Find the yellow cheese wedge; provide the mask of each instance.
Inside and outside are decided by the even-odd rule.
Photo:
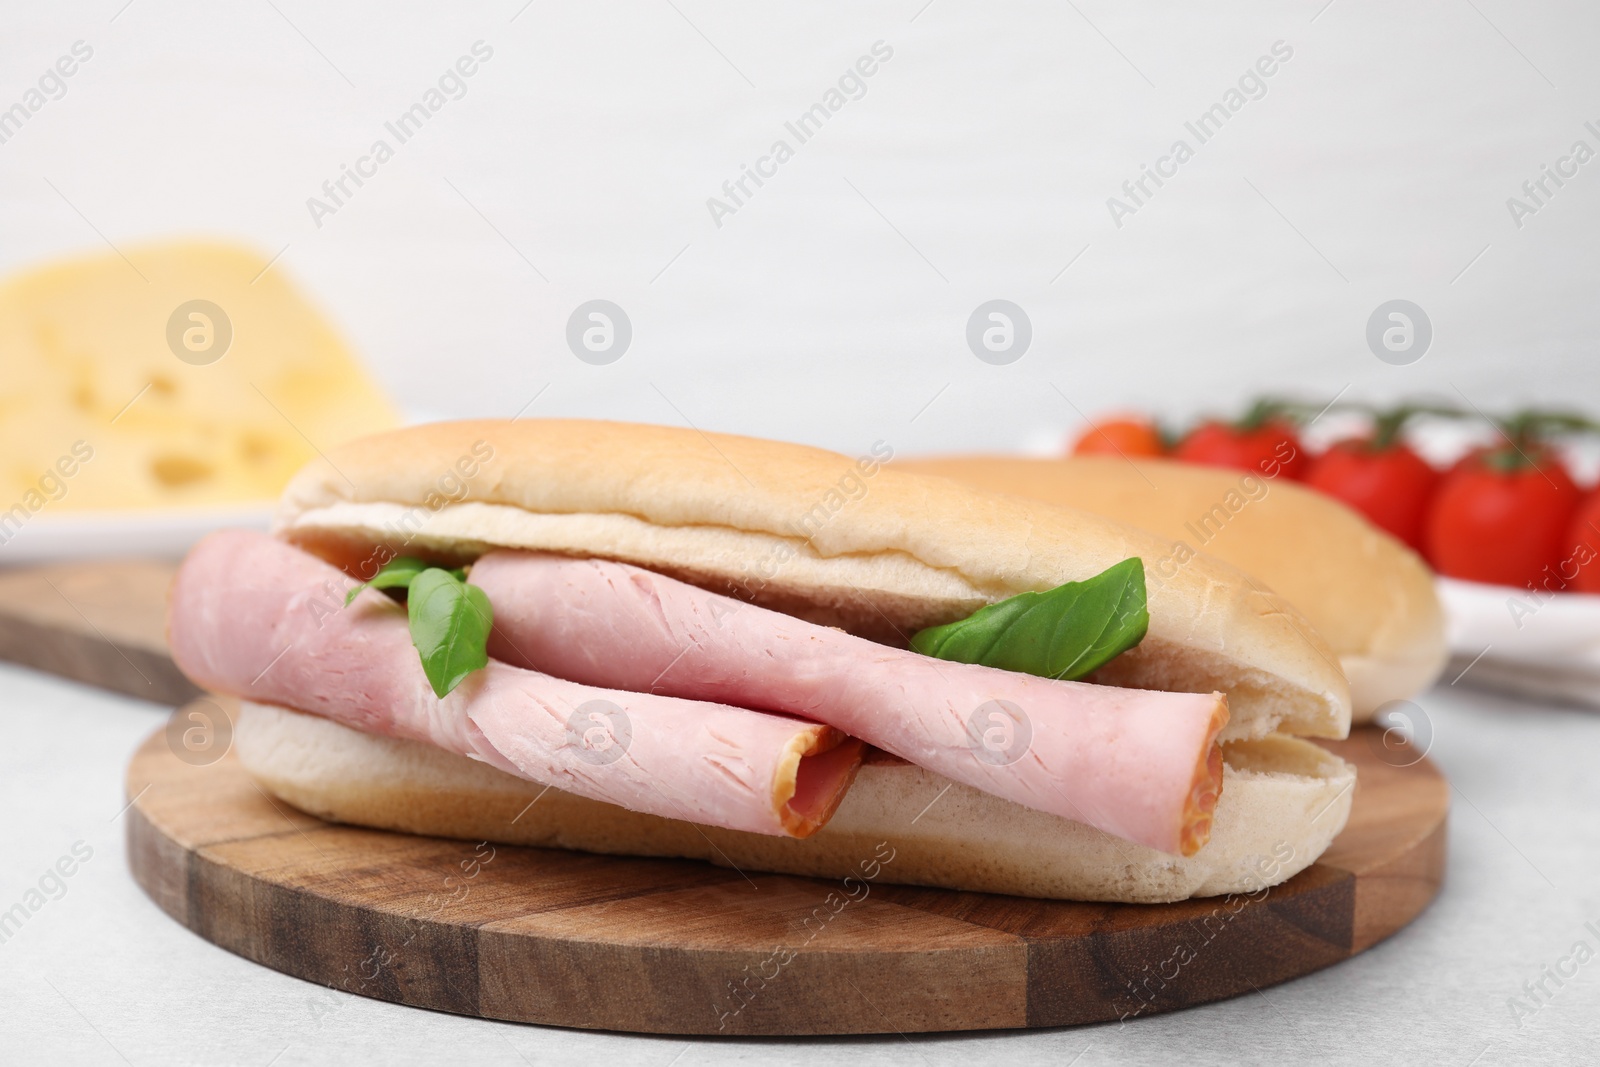
[[[395,410],[324,319],[286,280],[284,268],[251,251],[218,244],[184,243],[137,248],[49,265],[0,284],[0,513],[20,503],[28,512],[269,503],[302,464],[341,441],[398,424]]]

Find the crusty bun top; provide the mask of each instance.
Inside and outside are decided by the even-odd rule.
[[[888,448],[858,459],[797,445],[668,427],[579,420],[440,422],[372,436],[341,445],[302,470],[285,490],[274,527],[279,534],[365,578],[390,552],[464,563],[494,547],[534,549],[628,561],[736,597],[902,646],[917,629],[961,618],[989,602],[1091,576],[1132,555],[1145,560],[1151,622],[1146,640],[1099,671],[1093,681],[1154,689],[1226,692],[1233,718],[1224,737],[1261,737],[1275,730],[1309,736],[1344,737],[1350,722],[1349,690],[1333,652],[1294,608],[1227,565],[1200,555],[1157,573],[1173,546],[1156,536],[1080,511],[987,492],[940,477],[903,473],[884,464]]]
[[[1410,697],[1434,684],[1448,657],[1443,612],[1428,568],[1414,552],[1339,502],[1298,484],[1244,472],[1156,459],[1129,460],[1113,456],[1037,459],[974,456],[905,460],[900,468],[945,476],[985,488],[1078,508],[1146,529],[1240,567],[1301,609],[1337,654],[1351,685],[1356,722],[1365,720],[1387,701]]]

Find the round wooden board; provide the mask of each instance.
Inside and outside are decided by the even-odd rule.
[[[864,899],[847,900],[838,883],[782,875],[744,874],[698,862],[624,858],[430,838],[329,824],[293,809],[258,788],[230,754],[205,767],[182,762],[159,730],[142,745],[128,769],[128,855],[134,877],[164,910],[201,936],[239,955],[311,982],[408,1005],[504,1020],[653,1033],[742,1035],[888,1033],[1055,1026],[1136,1017],[1226,998],[1309,973],[1360,952],[1408,923],[1434,898],[1444,873],[1449,784],[1421,754],[1383,746],[1381,731],[1369,726],[1327,747],[1360,767],[1349,825],[1320,861],[1288,882],[1258,894],[1151,906],[1067,903],[873,883]]]

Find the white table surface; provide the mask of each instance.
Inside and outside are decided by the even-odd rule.
[[[1291,1062],[1488,1064],[1592,1061],[1596,1014],[1600,1007],[1600,961],[1589,962],[1518,1028],[1507,1001],[1584,939],[1600,948],[1583,923],[1600,915],[1600,793],[1592,785],[1600,722],[1594,713],[1513,704],[1502,698],[1446,686],[1420,699],[1433,729],[1432,755],[1454,783],[1448,883],[1432,907],[1392,940],[1331,969],[1250,996],[1128,1024],[968,1035],[792,1040],[692,1040],[597,1033],[488,1022],[417,1010],[321,989],[234,956],[187,931],[156,908],[128,875],[123,844],[122,773],[137,744],[164,721],[167,710],[5,664],[0,667],[0,713],[9,742],[0,751],[0,911],[11,906],[78,840],[94,850],[91,857],[0,951],[0,1063],[220,1063],[289,1065],[362,1062],[489,1065],[609,1063],[612,1067],[795,1062],[962,1065],[976,1062],[1066,1064]]]

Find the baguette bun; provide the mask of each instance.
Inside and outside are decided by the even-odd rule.
[[[943,478],[919,475],[803,446],[675,428],[577,420],[484,421],[429,424],[357,440],[332,451],[297,474],[284,493],[274,528],[279,535],[364,578],[371,575],[375,549],[462,564],[495,547],[534,549],[629,562],[804,618],[902,646],[921,627],[950,622],[1003,597],[1087,578],[1132,555],[1145,559],[1151,622],[1146,640],[1102,669],[1093,680],[1128,687],[1228,694],[1231,717],[1224,740],[1289,733],[1342,738],[1350,725],[1349,689],[1333,652],[1295,608],[1224,563],[1198,556],[1165,578],[1151,566],[1173,548],[1165,539],[1085,512],[983,491]]]
[[[1315,861],[1345,824],[1351,806],[1355,768],[1313,744],[1280,735],[1225,745],[1224,783],[1209,844],[1193,857],[1180,858],[1121,841],[1086,826],[1010,803],[892,758],[867,763],[828,826],[806,839],[782,838],[708,827],[636,812],[545,787],[427,744],[363,733],[323,718],[273,706],[243,702],[234,732],[234,749],[247,771],[273,793],[308,813],[328,820],[419,834],[616,854],[695,858],[734,868],[836,878],[857,873],[858,862],[886,840],[896,851],[880,878],[893,882],[1046,898],[1146,903],[1260,890],[1285,880]]]
[[[1355,722],[1365,722],[1386,702],[1413,696],[1435,682],[1448,659],[1443,612],[1428,568],[1413,551],[1336,500],[1298,485],[1241,472],[1156,459],[1089,456],[1055,460],[992,457],[961,457],[896,461],[898,469],[945,476],[987,489],[1083,509],[1175,539],[1244,570],[1296,606],[1336,652],[1350,684]]]

